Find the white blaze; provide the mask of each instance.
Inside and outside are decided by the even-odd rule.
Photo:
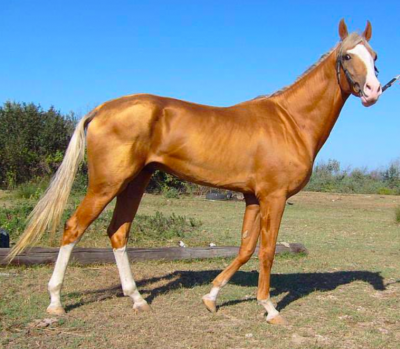
[[[367,103],[371,101],[376,101],[381,93],[380,84],[375,74],[375,67],[374,60],[369,52],[366,47],[362,44],[358,44],[352,49],[347,52],[349,53],[358,56],[365,65],[367,70],[367,73],[365,86],[362,86],[363,91],[367,96],[366,98],[362,97],[363,101]]]

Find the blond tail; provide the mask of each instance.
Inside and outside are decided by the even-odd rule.
[[[80,164],[84,158],[85,150],[85,128],[94,116],[95,112],[91,112],[81,119],[77,125],[71,139],[62,162],[45,193],[28,217],[27,225],[24,232],[10,252],[6,259],[10,262],[28,246],[37,243],[47,230],[54,234],[59,224],[71,190],[73,182]]]

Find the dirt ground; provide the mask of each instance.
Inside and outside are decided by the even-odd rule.
[[[221,293],[218,312],[214,315],[207,312],[201,302],[201,297],[209,291],[211,280],[230,263],[229,259],[196,260],[188,262],[144,262],[131,264],[140,290],[151,305],[153,313],[138,314],[133,311],[129,298],[123,298],[115,265],[71,266],[68,270],[62,298],[68,314],[57,319],[45,313],[48,302],[46,286],[52,271],[52,266],[0,268],[0,347],[11,348],[308,348],[400,348],[400,228],[394,218],[394,208],[400,206],[400,197],[390,196],[301,193],[291,199],[284,216],[279,241],[305,243],[310,255],[303,257],[277,257],[274,264],[272,282],[272,299],[288,322],[286,326],[273,326],[266,323],[263,309],[257,304],[255,297],[258,277],[258,259],[254,258],[238,272]],[[183,214],[203,220],[201,231],[184,239],[189,246],[199,246],[214,242],[218,245],[237,245],[244,206],[242,202],[209,202],[195,198],[172,200],[146,194],[140,213],[148,214],[156,210],[167,213]],[[107,246],[108,242],[103,232],[91,231],[81,246]]]

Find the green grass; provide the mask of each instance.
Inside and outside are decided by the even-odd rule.
[[[395,211],[395,221],[398,223],[400,223],[400,206],[396,208]]]
[[[10,239],[16,241],[17,239],[23,231],[25,226],[26,217],[27,217],[34,207],[32,203],[24,203],[20,205],[13,207],[2,206],[0,201],[0,227],[6,230],[10,235]]]
[[[167,215],[157,210],[153,215],[144,215],[140,214],[136,216],[131,229],[134,233],[131,237],[132,244],[141,243],[151,243],[155,241],[159,241],[161,242],[175,240],[186,237],[189,233],[195,233],[201,227],[202,223],[200,220],[194,218],[173,214]],[[95,227],[100,230],[105,230],[112,218],[112,211],[108,209],[95,223]]]
[[[174,214],[167,215],[157,210],[153,215],[144,215],[140,214],[136,216],[132,226],[133,235],[131,239],[134,244],[142,244],[158,242],[169,242],[184,238],[191,234],[196,233],[203,224],[199,219]],[[25,227],[27,218],[34,206],[31,200],[12,207],[0,206],[0,227],[7,230],[9,232],[12,244],[16,242],[23,231]],[[106,210],[93,224],[89,231],[92,230],[104,233],[112,218],[112,210]],[[69,208],[64,212],[63,219],[63,223],[73,214],[74,208]],[[46,245],[48,237],[45,236],[41,243]],[[60,236],[61,230],[58,231]]]
[[[48,186],[49,182],[48,180],[36,180],[38,181],[33,181],[24,183],[19,185],[13,192],[15,197],[21,199],[38,199],[44,192]]]
[[[132,348],[272,348],[276,349],[301,348],[400,348],[400,321],[398,301],[400,297],[400,270],[398,266],[400,245],[399,226],[393,219],[393,213],[400,204],[399,196],[301,193],[290,200],[294,205],[287,206],[278,240],[288,242],[301,242],[308,248],[309,254],[305,256],[278,256],[274,263],[271,292],[272,300],[290,324],[281,328],[266,324],[264,311],[255,301],[258,278],[258,258],[252,258],[232,279],[222,291],[218,300],[219,310],[216,314],[207,313],[201,303],[201,296],[210,291],[210,281],[232,261],[222,258],[202,260],[168,262],[158,261],[132,263],[132,269],[139,289],[155,311],[151,314],[134,314],[129,298],[123,298],[115,265],[69,266],[62,294],[67,313],[58,324],[46,329],[31,328],[32,321],[49,317],[45,311],[48,301],[46,286],[52,272],[52,266],[28,268],[0,268],[0,347],[11,348],[41,347],[46,348]],[[184,237],[160,238],[135,242],[135,236],[141,233],[133,228],[130,246],[164,246],[175,245],[177,240],[183,239],[188,246],[207,246],[211,242],[221,245],[239,245],[244,202],[211,202],[195,197],[172,199],[146,194],[138,212],[140,216],[154,217],[157,211],[165,217],[190,217],[203,224],[184,232]],[[85,235],[79,246],[110,246],[105,232],[112,210],[111,206]],[[10,207],[10,196],[6,196],[0,204]]]

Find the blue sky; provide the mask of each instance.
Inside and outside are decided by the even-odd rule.
[[[8,100],[39,103],[45,108],[53,105],[63,112],[73,111],[81,116],[100,103],[123,95],[142,92],[174,97],[204,104],[227,106],[271,92],[291,83],[323,54],[338,42],[337,28],[340,19],[345,18],[350,31],[364,29],[367,18],[371,21],[373,29],[372,46],[379,54],[378,66],[381,72],[379,77],[383,85],[400,71],[399,56],[400,50],[399,1],[372,2],[364,1],[216,1],[175,0],[155,1],[74,1],[32,1],[2,1],[0,9],[0,30],[1,44],[0,67],[0,104]],[[319,155],[318,160],[337,159],[345,166],[374,168],[387,165],[391,161],[400,157],[400,125],[399,100],[400,86],[396,85],[383,94],[377,105],[365,109],[354,96],[348,101],[330,138]]]

